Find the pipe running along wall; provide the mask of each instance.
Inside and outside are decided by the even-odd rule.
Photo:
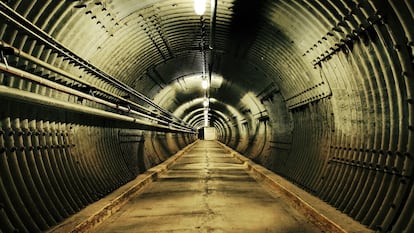
[[[0,117],[0,231],[39,231],[47,229],[151,167],[163,161],[176,151],[195,140],[194,129],[204,125],[204,97],[209,98],[208,113],[210,125],[216,128],[219,140],[286,178],[370,228],[382,232],[414,232],[413,144],[414,34],[414,4],[410,0],[298,1],[248,1],[234,0],[208,1],[205,14],[200,17],[193,12],[193,1],[186,0],[112,1],[85,0],[63,1],[28,0],[10,1],[0,1],[1,32]],[[201,86],[202,80],[208,78],[209,86],[205,91]]]

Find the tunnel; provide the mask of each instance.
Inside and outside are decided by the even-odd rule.
[[[205,130],[215,130],[215,139],[283,178],[369,229],[378,232],[414,232],[414,136],[414,111],[413,107],[414,75],[414,6],[413,0],[257,0],[144,0],[73,0],[61,1],[39,0],[1,0],[0,89],[0,232],[41,232],[46,231],[166,160],[190,144],[203,140]]]

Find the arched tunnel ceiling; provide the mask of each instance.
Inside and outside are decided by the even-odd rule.
[[[217,73],[225,79],[224,85],[219,88],[210,90],[210,97],[222,100],[238,108],[244,104],[237,103],[246,93],[251,92],[258,97],[280,90],[285,99],[291,98],[306,86],[315,86],[322,85],[323,81],[319,79],[310,79],[309,76],[316,76],[311,63],[307,63],[293,54],[301,54],[318,40],[320,29],[308,18],[316,17],[307,13],[309,9],[296,3],[277,2],[263,1],[259,4],[246,1],[217,1],[216,25],[214,27],[214,36],[210,37],[212,32],[210,1],[207,1],[206,13],[201,17],[195,14],[192,1],[146,1],[136,4],[126,1],[74,1],[59,5],[62,9],[49,17],[47,26],[51,29],[50,34],[96,66],[144,94],[153,98],[171,83],[192,74],[202,74],[204,66],[207,73]],[[184,97],[176,94],[173,106],[160,103],[172,112],[178,104],[200,96],[190,96]],[[306,14],[307,20],[298,19],[296,10]],[[320,95],[329,95],[329,88],[322,86]],[[34,4],[33,11],[40,6]],[[214,50],[208,49],[214,45]],[[49,22],[54,22],[52,27]],[[312,34],[307,33],[311,29]]]
[[[210,88],[211,97],[223,100],[229,104],[238,107],[243,105],[237,102],[248,92],[261,93],[269,86],[276,87],[283,73],[279,70],[282,66],[270,63],[269,60],[285,63],[287,54],[292,54],[294,49],[290,41],[286,40],[279,29],[272,29],[262,14],[264,5],[220,0],[217,4],[217,13],[214,39],[210,39],[211,27],[211,14],[208,3],[205,15],[201,18],[194,13],[193,1],[149,1],[138,4],[104,1],[73,1],[65,11],[66,15],[60,14],[50,18],[50,22],[63,22],[53,27],[51,34],[64,44],[100,68],[146,95],[155,98],[169,84],[192,74],[202,74],[203,65],[208,73],[219,73],[226,80],[220,88]],[[170,105],[158,103],[172,111],[176,106],[199,96],[184,96],[178,92],[173,97],[176,104]],[[264,52],[269,49],[282,50],[278,53]],[[260,36],[267,38],[273,42],[264,41],[260,42]],[[214,43],[214,50],[209,49],[209,43]],[[271,30],[270,35],[265,36],[265,30]]]
[[[334,96],[333,109],[341,109],[344,94],[342,85],[332,85],[329,80],[333,77],[352,76],[380,76],[383,71],[391,69],[394,75],[412,76],[412,65],[406,62],[412,60],[412,32],[408,26],[412,20],[412,4],[405,1],[403,5],[378,1],[264,1],[254,2],[237,0],[206,1],[206,11],[202,17],[195,14],[191,0],[129,1],[74,0],[70,1],[5,1],[7,5],[47,34],[87,61],[136,90],[153,99],[163,99],[158,96],[164,88],[190,75],[217,74],[224,78],[223,84],[218,88],[209,90],[208,97],[214,98],[233,106],[242,112],[252,111],[242,100],[245,95],[251,96],[254,103],[272,100],[275,93],[282,96],[275,105],[284,105],[290,110],[318,100]],[[113,89],[113,87],[86,75],[78,68],[39,46],[27,36],[13,33],[11,28],[4,27],[3,41],[55,64],[102,88]],[[187,102],[200,97],[194,93],[176,94],[168,103],[158,103],[171,111]],[[412,84],[402,80],[395,83],[399,92],[411,99]],[[361,61],[368,61],[355,70],[348,66]],[[393,64],[391,59],[401,59],[401,65]],[[381,57],[385,59],[363,60],[367,57]],[[355,57],[345,57],[355,49]],[[385,31],[393,26],[394,32],[390,34]],[[368,88],[376,88],[371,84],[363,84]],[[391,82],[387,81],[384,85],[390,88]],[[369,47],[377,42],[379,46]],[[400,49],[406,45],[408,50]],[[336,62],[329,62],[334,57]],[[347,58],[349,63],[344,63]]]

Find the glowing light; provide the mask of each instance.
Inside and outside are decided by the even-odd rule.
[[[205,107],[208,107],[209,105],[209,100],[207,99],[205,99],[203,103],[204,108]]]
[[[203,79],[202,82],[202,87],[203,89],[207,89],[209,86],[208,81],[205,79]]]
[[[194,0],[194,9],[197,15],[203,15],[205,11],[206,7],[205,4],[206,6],[206,0]]]

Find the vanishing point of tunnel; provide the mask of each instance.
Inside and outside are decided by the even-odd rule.
[[[414,99],[414,0],[39,0],[0,0],[0,233],[17,232],[376,232],[414,233]]]

